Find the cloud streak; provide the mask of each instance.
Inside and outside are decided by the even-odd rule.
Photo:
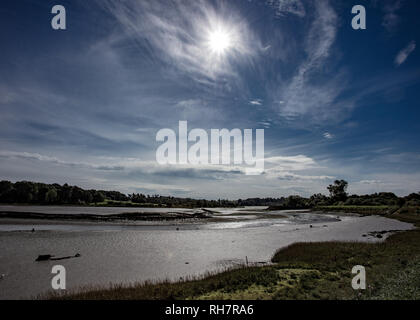
[[[328,59],[331,57],[334,43],[336,39],[338,24],[338,17],[335,11],[327,0],[314,1],[315,10],[313,21],[306,35],[304,42],[304,50],[306,57],[297,68],[297,70],[291,81],[285,84],[281,85],[273,100],[284,102],[277,106],[280,116],[290,120],[305,119],[311,122],[320,122],[328,120],[336,120],[338,114],[345,108],[351,108],[350,105],[337,104],[337,100],[341,92],[344,90],[346,81],[343,73],[335,71],[335,74],[325,73],[325,65],[330,63]],[[314,79],[323,79],[321,81]]]
[[[401,65],[406,61],[410,54],[414,51],[416,47],[416,43],[415,41],[411,41],[408,45],[399,52],[395,58],[395,60],[394,62],[396,66],[400,66]]]
[[[306,11],[304,6],[301,0],[268,0],[267,3],[272,6],[275,10],[276,14],[280,17],[282,17],[288,14],[292,14],[302,18],[306,16]]]
[[[103,0],[97,2],[116,18],[122,28],[130,38],[135,39],[153,53],[154,58],[163,61],[168,65],[199,83],[211,84],[222,77],[236,78],[237,74],[231,61],[249,61],[259,50],[258,40],[248,26],[246,21],[228,11],[226,7],[221,5],[217,8],[202,0],[192,1],[126,1],[122,0],[116,1]],[[222,29],[227,33],[232,43],[229,55],[223,56],[212,54],[208,44],[211,33]]]

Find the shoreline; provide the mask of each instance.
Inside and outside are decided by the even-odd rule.
[[[163,221],[186,220],[191,220],[206,219],[210,218],[209,213],[204,211],[194,213],[172,212],[162,213],[140,212],[123,213],[107,215],[91,214],[56,214],[48,213],[8,211],[0,211],[0,219],[32,220],[66,221],[109,222],[140,221]]]
[[[256,209],[236,208],[236,210],[226,214],[212,209],[204,208],[196,209],[180,208],[176,211],[170,209],[166,210],[162,207],[160,211],[138,211],[124,212],[124,210],[134,209],[129,207],[119,208],[120,213],[84,213],[83,207],[62,207],[68,209],[79,209],[75,212],[67,213],[53,213],[43,212],[42,208],[55,209],[59,210],[61,207],[54,206],[37,206],[35,211],[20,211],[26,206],[0,206],[0,225],[11,224],[16,224],[20,225],[29,224],[39,225],[42,224],[79,224],[83,225],[87,224],[132,225],[143,225],[148,226],[154,223],[157,225],[166,225],[171,223],[175,225],[182,224],[191,224],[217,222],[236,222],[263,219],[270,219],[287,218],[287,216],[280,214],[270,214],[264,209]],[[231,208],[217,208],[231,210]],[[27,208],[33,209],[33,207],[27,206]],[[9,210],[13,208],[19,210]],[[289,213],[294,211],[288,211]]]
[[[313,222],[313,228],[307,222],[299,225],[292,224],[290,225],[286,224],[281,227],[259,228],[229,230],[229,229],[218,231],[214,229],[209,229],[203,223],[203,229],[199,229],[195,228],[191,229],[179,228],[185,232],[173,233],[174,229],[160,229],[164,234],[159,233],[152,237],[166,239],[169,235],[172,240],[178,239],[178,244],[171,245],[167,250],[176,255],[182,254],[182,257],[175,258],[171,264],[176,263],[184,278],[199,277],[203,282],[203,272],[210,270],[205,275],[212,274],[212,277],[218,278],[221,271],[225,271],[229,264],[220,269],[210,268],[206,260],[202,254],[206,254],[206,250],[200,252],[202,249],[200,243],[206,243],[214,249],[220,247],[221,243],[216,240],[218,232],[223,232],[224,239],[237,240],[233,241],[223,242],[222,247],[225,248],[225,254],[221,252],[211,258],[211,259],[242,258],[243,260],[239,265],[244,264],[245,256],[248,256],[250,263],[254,267],[253,263],[261,261],[269,262],[274,252],[281,248],[284,250],[290,246],[294,246],[303,241],[314,242],[323,247],[324,244],[333,242],[339,245],[343,243],[346,245],[353,243],[362,243],[362,245],[378,244],[382,243],[387,238],[401,235],[412,231],[402,232],[398,232],[390,236],[389,231],[397,231],[408,228],[393,222],[388,217],[364,216],[357,215],[350,217],[346,214],[329,212],[329,214],[338,215],[349,218],[345,218],[338,222]],[[68,248],[77,248],[70,243],[79,243],[72,240],[77,238],[86,233],[80,232],[73,235],[54,232],[48,235],[48,239],[55,239],[60,241],[60,234],[62,234],[71,241],[64,240],[58,251],[54,250],[50,252],[36,252],[39,253],[50,253],[60,256],[69,253],[80,252],[83,257],[71,263],[80,270],[85,270],[87,265],[91,265],[93,256],[85,253],[87,249],[79,249],[73,252],[67,252]],[[159,260],[158,264],[164,264],[153,272],[154,268],[150,269],[147,265],[140,264],[135,264],[140,272],[133,272],[130,278],[135,280],[130,280],[124,284],[124,288],[131,288],[130,283],[139,283],[148,279],[160,283],[164,282],[164,278],[162,278],[162,271],[172,271],[173,267],[165,266],[165,262]],[[102,285],[99,279],[88,281],[78,281],[78,285],[68,288],[73,292],[79,288],[84,287],[83,283],[92,284],[88,291],[92,291],[93,287],[97,288]],[[16,234],[17,239],[46,239],[47,234],[43,233],[24,233],[21,237]],[[193,239],[197,240],[197,244],[193,245],[188,245],[189,249],[183,252],[178,250],[179,245],[186,244],[185,239]],[[139,234],[139,240],[143,238],[143,231],[146,232],[144,238],[147,239],[146,234],[150,235],[154,234],[154,229],[144,230],[140,233],[135,232],[132,234]],[[258,242],[253,245],[238,242],[239,239],[256,239]],[[96,225],[102,225],[109,222],[87,221],[83,221],[83,224]],[[121,281],[118,276],[110,279],[107,283],[114,283],[116,287]],[[171,277],[171,286],[184,286],[175,278]],[[249,269],[248,267],[246,271],[241,271],[241,276],[248,277]],[[106,291],[105,295],[109,294],[110,287],[105,288],[103,285],[100,290]],[[238,294],[240,287],[228,289],[234,291]],[[310,247],[312,243],[303,243],[304,247]],[[77,221],[66,220],[65,223],[77,223]],[[22,224],[31,220],[21,219]],[[255,248],[261,248],[261,244],[264,244],[264,250]],[[189,261],[189,265],[185,266],[184,261]],[[116,261],[107,261],[108,264],[112,264]],[[7,231],[3,235],[7,240]],[[27,250],[30,255],[34,250]],[[37,220],[42,223],[48,220]],[[183,223],[186,227],[188,223],[184,221]],[[107,237],[105,233],[100,237]],[[51,221],[51,223],[57,223],[57,221]],[[148,274],[154,275],[151,277],[146,275]],[[254,271],[259,274],[261,271]],[[266,277],[263,274],[258,276]],[[11,233],[9,237],[14,237]],[[145,244],[145,248],[150,247]],[[121,257],[126,255],[121,253]],[[368,236],[363,237],[364,233]],[[263,266],[257,268],[266,268]],[[293,212],[290,216],[294,216]]]
[[[113,284],[109,286],[86,286],[71,290],[65,294],[58,294],[54,292],[38,295],[35,299],[96,300],[213,300],[298,299],[396,299],[420,299],[420,288],[413,288],[414,296],[410,296],[399,285],[401,274],[405,275],[403,279],[407,283],[407,277],[411,277],[406,286],[413,287],[413,282],[420,274],[420,249],[417,245],[420,240],[420,228],[414,225],[412,230],[392,230],[381,239],[373,242],[345,241],[295,242],[277,250],[267,264],[244,264],[219,272],[207,272],[201,275],[188,277],[187,280],[171,281],[146,281],[134,284]],[[356,264],[365,265],[369,276],[368,289],[363,291],[354,291],[351,287],[351,268]]]

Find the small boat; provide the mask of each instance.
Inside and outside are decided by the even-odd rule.
[[[50,260],[53,256],[51,255],[39,255],[37,259],[34,261],[46,261]]]

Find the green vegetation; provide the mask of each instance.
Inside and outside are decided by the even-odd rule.
[[[420,207],[420,193],[413,193],[405,197],[399,197],[393,193],[389,192],[384,192],[367,195],[348,195],[346,191],[348,184],[345,180],[337,180],[332,184],[327,187],[330,194],[329,197],[322,194],[314,194],[309,198],[305,198],[297,196],[290,196],[286,198],[281,198],[274,204],[270,206],[269,210],[296,209],[304,209],[333,210],[338,210],[348,212],[355,212],[367,214],[386,214],[397,210],[402,207]]]
[[[399,209],[398,207],[392,207],[384,205],[378,206],[359,206],[349,205],[351,206],[343,205],[333,205],[331,206],[318,206],[312,209],[315,209],[313,210],[328,211],[337,212],[356,213],[364,215],[384,215],[389,214]]]
[[[213,200],[182,198],[157,195],[131,194],[127,195],[117,191],[93,190],[85,190],[76,186],[38,183],[25,181],[13,183],[9,181],[0,181],[0,203],[15,204],[67,205],[84,205],[130,207],[162,207],[173,208],[177,207],[190,208],[238,207],[247,206],[269,206],[271,210],[304,209],[337,206],[355,206],[359,207],[383,206],[400,208],[404,206],[420,206],[420,193],[413,193],[405,197],[399,197],[392,193],[385,192],[368,195],[352,195],[348,196],[346,191],[348,184],[345,180],[337,180],[327,187],[331,195],[315,194],[308,198],[295,195],[277,198],[254,198],[234,200]]]
[[[412,223],[416,225],[420,225],[420,206],[416,206],[404,204],[404,205],[400,207],[394,206],[351,206],[342,205],[326,206],[319,206],[312,209],[316,211],[337,212],[355,213],[363,215],[379,215],[391,218],[397,219],[404,222]]]
[[[0,203],[15,204],[65,205],[84,205],[107,206],[138,207],[179,207],[188,208],[211,207],[231,207],[236,206],[236,203],[228,200],[206,200],[202,199],[198,200],[189,198],[179,198],[167,196],[135,194],[127,195],[117,191],[91,190],[85,190],[79,187],[75,186],[39,183],[24,181],[13,183],[9,181],[0,181]]]
[[[335,202],[344,201],[346,200],[348,195],[346,191],[348,186],[348,182],[344,180],[336,180],[333,184],[328,186],[327,188],[330,193],[330,195],[331,199]]]
[[[127,200],[125,195],[115,191],[108,191],[86,190],[80,188],[76,186],[70,186],[66,184],[62,186],[58,184],[47,184],[24,181],[13,183],[9,181],[0,181],[0,203],[33,204],[80,204],[101,203],[105,201],[105,199],[118,200]]]

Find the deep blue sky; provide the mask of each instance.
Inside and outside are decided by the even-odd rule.
[[[325,187],[336,178],[344,178],[350,182],[350,192],[360,193],[392,191],[400,195],[420,191],[420,130],[419,117],[420,67],[418,18],[420,5],[416,0],[350,1],[315,0],[145,1],[88,1],[2,0],[0,7],[0,179],[78,184],[82,187],[212,198],[241,198],[257,196],[307,195],[326,191]],[[250,177],[232,167],[161,167],[155,162],[156,132],[163,128],[177,128],[179,120],[188,120],[189,128],[265,129],[266,173],[260,176]],[[208,49],[208,36],[216,27],[229,34],[231,45],[221,56]],[[67,31],[56,31],[51,28],[51,8],[56,4],[64,5],[67,11]],[[365,5],[367,12],[367,29],[356,31],[351,28],[351,8],[357,4]]]

